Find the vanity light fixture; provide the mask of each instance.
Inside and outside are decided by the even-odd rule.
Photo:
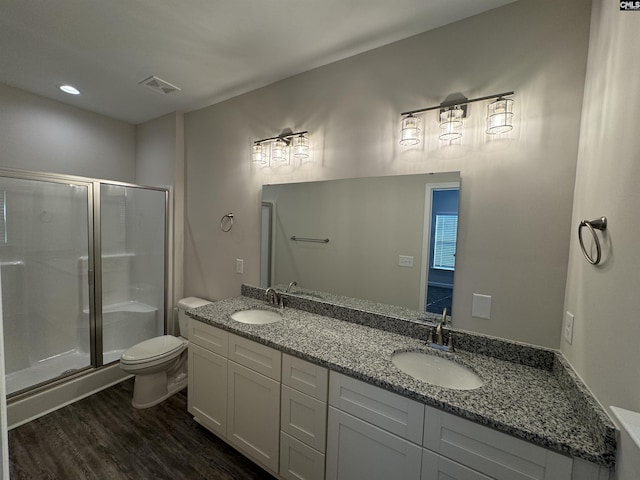
[[[452,142],[462,136],[463,119],[467,116],[467,104],[493,99],[497,99],[488,106],[487,125],[486,133],[491,134],[504,133],[510,131],[513,127],[513,100],[505,97],[515,94],[511,91],[472,99],[463,98],[451,101],[444,101],[440,105],[408,111],[402,113],[400,144],[404,146],[414,145],[420,142],[419,118],[414,115],[433,110],[438,110],[438,120],[441,131],[439,135],[440,140]]]
[[[255,141],[252,146],[252,163],[263,166],[267,165],[278,166],[288,165],[290,162],[290,156],[292,153],[294,158],[302,161],[309,157],[309,140],[307,131],[300,131],[302,132],[286,133],[273,137]]]

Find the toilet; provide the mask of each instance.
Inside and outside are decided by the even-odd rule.
[[[126,372],[135,375],[135,382],[132,403],[133,407],[140,409],[151,407],[159,403],[187,386],[187,373],[188,319],[186,310],[212,303],[196,297],[189,297],[179,301],[177,307],[180,333],[180,337],[169,335],[158,336],[141,342],[127,349],[122,355],[120,361],[120,368]]]

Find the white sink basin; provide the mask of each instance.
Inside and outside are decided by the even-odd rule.
[[[230,317],[235,321],[247,324],[255,324],[260,325],[274,323],[282,320],[281,314],[273,311],[258,309],[251,309],[249,310],[244,310],[233,313]]]
[[[483,385],[483,381],[471,370],[455,362],[439,356],[421,352],[400,352],[393,355],[392,361],[397,368],[418,380],[435,385],[447,388],[461,390],[469,390],[478,388]]]

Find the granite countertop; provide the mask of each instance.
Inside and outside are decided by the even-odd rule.
[[[597,437],[589,421],[574,408],[574,402],[552,369],[542,369],[475,353],[459,350],[453,353],[442,352],[426,347],[423,340],[291,308],[279,310],[283,316],[282,321],[265,325],[240,324],[229,317],[233,312],[252,308],[271,309],[265,301],[242,296],[226,299],[187,311],[188,316],[296,356],[432,406],[554,450],[611,468],[615,461],[615,443]],[[470,368],[483,379],[484,384],[475,390],[454,390],[426,383],[415,379],[399,370],[391,361],[392,354],[399,351],[427,351],[432,354],[446,357]],[[614,434],[607,424],[605,433],[609,438]]]

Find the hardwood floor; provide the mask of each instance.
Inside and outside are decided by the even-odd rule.
[[[12,480],[31,479],[57,479],[61,480],[80,479],[220,479],[237,480],[264,479],[275,480],[273,477],[195,422],[187,412],[185,391],[174,395],[157,406],[138,411],[131,406],[133,380],[129,380],[14,429],[9,432],[10,472]]]

